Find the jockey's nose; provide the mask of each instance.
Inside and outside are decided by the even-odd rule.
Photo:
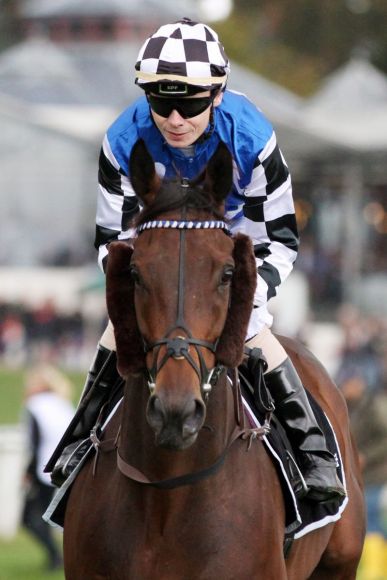
[[[168,407],[165,403],[162,398],[156,395],[152,395],[148,401],[147,412],[147,419],[149,424],[155,432],[157,443],[163,446],[177,449],[186,447],[194,441],[204,422],[206,411],[203,401],[193,398],[185,401],[184,405],[180,407]]]
[[[168,122],[173,125],[180,125],[184,123],[184,119],[176,109],[174,109],[170,114],[168,118]]]

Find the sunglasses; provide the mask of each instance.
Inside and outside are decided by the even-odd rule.
[[[194,117],[204,112],[212,103],[215,97],[214,94],[206,97],[190,98],[180,98],[160,97],[148,94],[147,99],[152,110],[161,117],[168,118],[173,111],[175,110],[185,119]]]

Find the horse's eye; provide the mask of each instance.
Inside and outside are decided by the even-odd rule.
[[[226,266],[223,270],[220,283],[222,284],[220,285],[225,285],[229,284],[233,276],[234,272],[234,268],[231,266]]]

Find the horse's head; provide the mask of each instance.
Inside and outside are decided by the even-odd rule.
[[[224,201],[232,186],[232,158],[225,144],[220,144],[201,178],[192,183],[161,182],[155,172],[154,163],[143,142],[139,141],[134,147],[130,160],[130,172],[132,184],[144,207],[137,224],[138,235],[133,250],[122,241],[110,245],[107,276],[107,302],[109,315],[115,328],[119,372],[124,376],[147,370],[151,394],[147,407],[147,421],[155,432],[157,445],[182,450],[194,442],[204,422],[206,411],[205,402],[211,387],[211,378],[216,365],[235,367],[242,361],[244,340],[255,288],[256,270],[251,241],[245,236],[231,237],[223,217]]]

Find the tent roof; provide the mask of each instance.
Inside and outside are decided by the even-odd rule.
[[[67,16],[109,16],[132,17],[149,20],[161,19],[178,18],[184,15],[192,17],[197,15],[195,4],[192,0],[181,0],[177,3],[173,0],[164,0],[160,4],[159,0],[109,0],[109,3],[104,0],[64,0],[24,0],[21,9],[21,16],[29,18],[47,18]]]
[[[130,65],[136,61],[138,48],[128,43],[105,43],[101,44],[91,43],[57,45],[45,38],[31,38],[12,47],[0,55],[0,92],[35,104],[104,106],[117,107],[123,106],[133,97],[132,92],[138,91],[130,81]]]
[[[345,65],[326,78],[320,89],[305,105],[303,112],[303,126],[314,133],[327,138],[338,144],[344,145],[359,152],[381,150],[387,149],[387,77],[364,58],[354,57]]]

